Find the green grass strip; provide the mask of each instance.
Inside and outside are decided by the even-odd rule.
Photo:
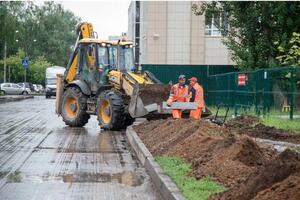
[[[282,119],[277,117],[273,117],[269,116],[271,117],[266,117],[262,119],[264,124],[268,126],[274,126],[276,128],[287,130],[297,131],[295,132],[300,133],[300,120],[298,119],[291,120],[287,119]]]
[[[196,179],[187,175],[191,170],[191,165],[185,162],[182,158],[178,157],[160,156],[156,156],[156,160],[159,164],[163,170],[175,183],[181,191],[187,200],[206,200],[211,195],[225,190],[225,187],[214,181],[212,177],[205,177],[200,180],[196,180]]]

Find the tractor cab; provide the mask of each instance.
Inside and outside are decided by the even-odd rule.
[[[134,59],[133,47],[133,43],[128,41],[111,41],[112,45],[109,47],[110,61],[112,68],[113,69],[124,72],[132,72],[135,70]]]
[[[107,84],[107,75],[111,67],[112,67],[110,63],[109,56],[109,49],[111,45],[108,41],[96,39],[83,39],[79,41],[78,50],[78,61],[77,74],[81,80],[85,81],[90,87],[92,93],[96,92],[100,86]]]

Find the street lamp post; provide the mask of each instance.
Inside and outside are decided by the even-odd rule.
[[[4,84],[6,81],[6,55],[7,51],[6,53],[7,49],[6,41],[5,39],[4,46],[4,74],[3,78]]]

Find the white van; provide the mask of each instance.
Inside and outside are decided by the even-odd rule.
[[[54,66],[46,68],[46,72],[45,87],[45,94],[46,98],[50,98],[52,96],[56,96],[56,76],[57,74],[61,74],[63,75],[65,71],[65,68],[63,67],[57,66]]]

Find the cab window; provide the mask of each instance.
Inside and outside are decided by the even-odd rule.
[[[101,45],[98,49],[98,55],[99,67],[105,67],[109,65],[108,58],[108,51],[106,47],[101,47]]]
[[[3,87],[8,87],[12,86],[8,83],[4,84],[3,83]]]

